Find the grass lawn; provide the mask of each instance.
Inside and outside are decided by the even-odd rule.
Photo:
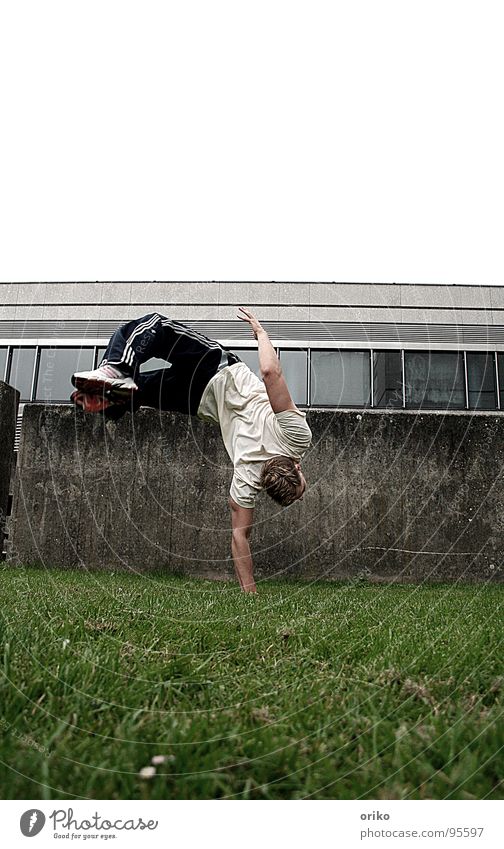
[[[2,773],[0,793],[3,798],[261,798],[503,798],[503,588],[498,586],[394,585],[264,582],[257,597],[242,595],[234,584],[199,581],[163,575],[144,576],[10,568],[0,566],[2,675],[1,686]],[[151,779],[138,774],[160,754],[166,757]]]

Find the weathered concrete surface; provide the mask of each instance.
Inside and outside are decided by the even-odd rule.
[[[504,415],[496,414],[312,411],[307,415],[314,435],[314,447],[303,465],[310,485],[303,501],[281,511],[264,493],[256,511],[252,547],[257,576],[346,577],[405,581],[502,579],[504,556]],[[224,577],[232,575],[227,494],[232,471],[217,428],[179,415],[144,409],[134,416],[107,425],[99,416],[84,415],[70,406],[26,405],[13,508],[11,564],[94,568],[163,569],[201,576]]]
[[[19,392],[9,385],[0,380],[0,512],[0,557],[2,552],[11,480],[11,474],[14,456],[14,444],[17,414],[19,402]]]

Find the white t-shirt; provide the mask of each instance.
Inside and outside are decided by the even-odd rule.
[[[276,455],[289,456],[299,461],[310,447],[312,434],[306,420],[306,414],[298,410],[289,410],[278,413],[273,412],[264,383],[243,363],[239,362],[223,368],[209,382],[204,391],[197,413],[198,418],[219,424],[227,452],[234,466],[234,472],[230,490],[231,497],[241,506],[250,508],[254,507],[256,497],[262,488],[260,482],[262,467],[265,461]]]

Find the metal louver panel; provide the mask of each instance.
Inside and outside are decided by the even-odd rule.
[[[22,425],[22,421],[24,405],[19,405],[17,417],[16,421],[16,425],[14,441],[14,451],[18,452],[20,442]]]
[[[466,344],[504,345],[504,325],[477,325],[433,324],[417,323],[403,324],[371,322],[284,322],[264,321],[264,326],[273,338],[286,341],[309,340],[321,342],[364,342],[368,344],[393,343],[416,343],[424,345],[430,342]],[[0,339],[78,339],[108,339],[122,320],[70,321],[0,321]],[[211,321],[192,320],[184,322],[206,335],[218,339],[251,341],[248,325],[234,321]]]

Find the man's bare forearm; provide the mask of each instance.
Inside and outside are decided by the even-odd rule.
[[[236,573],[242,590],[246,592],[257,592],[253,574],[253,563],[248,540],[245,534],[233,533],[232,538],[232,552]]]
[[[249,323],[255,338],[258,342],[258,350],[260,370],[262,377],[276,373],[281,374],[281,368],[280,363],[274,348],[272,345],[267,333],[255,315],[248,309],[244,307],[238,307],[242,315],[238,314],[238,318]]]
[[[261,374],[263,377],[274,372],[280,372],[281,369],[279,359],[266,331],[262,328],[257,332],[258,350],[259,363]]]

